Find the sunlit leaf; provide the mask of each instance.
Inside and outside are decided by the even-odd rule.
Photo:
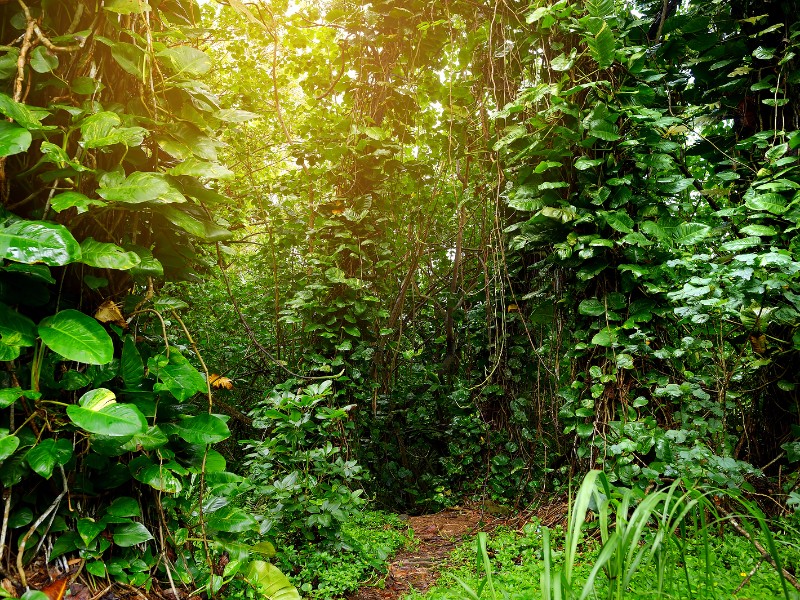
[[[68,264],[81,259],[80,246],[67,228],[62,225],[43,221],[30,221],[21,220],[12,222],[4,227],[0,225],[0,258],[29,264],[36,263],[43,263],[50,266],[59,266]]]
[[[96,320],[76,310],[66,309],[42,320],[38,327],[38,333],[45,345],[58,354],[69,360],[98,365],[110,362],[113,357],[113,343],[109,335]]]

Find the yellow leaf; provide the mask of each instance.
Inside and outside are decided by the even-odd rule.
[[[221,376],[214,374],[209,374],[209,381],[212,387],[219,389],[223,388],[229,390],[233,389],[233,382],[229,378]]]

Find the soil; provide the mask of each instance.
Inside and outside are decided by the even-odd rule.
[[[511,516],[494,516],[481,507],[450,509],[435,514],[409,517],[408,522],[419,545],[397,554],[388,566],[388,573],[379,585],[367,586],[348,596],[346,600],[393,600],[401,598],[412,589],[425,592],[435,584],[440,574],[440,569],[445,566],[450,554],[457,545],[473,537],[480,531],[490,532],[499,525],[520,529],[535,517],[545,526],[552,527],[565,521],[568,509],[567,499],[554,499],[537,510],[516,512]]]

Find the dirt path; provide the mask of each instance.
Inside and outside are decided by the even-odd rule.
[[[390,600],[399,598],[412,588],[421,591],[426,591],[435,583],[439,575],[439,570],[456,545],[464,539],[493,526],[482,521],[492,521],[482,511],[464,508],[446,510],[436,514],[410,517],[409,521],[419,545],[415,548],[398,553],[389,565],[383,588],[375,587],[365,587],[349,596],[347,600]]]
[[[564,522],[568,511],[568,504],[564,498],[556,498],[534,510],[517,512],[513,517],[494,517],[479,508],[449,509],[436,514],[410,517],[408,521],[419,544],[417,547],[398,553],[390,563],[382,587],[372,586],[362,588],[357,592],[348,596],[346,600],[394,600],[400,598],[411,589],[425,592],[437,582],[440,570],[455,547],[466,539],[473,538],[478,531],[490,532],[500,524],[519,529],[535,516],[542,525],[551,527]]]

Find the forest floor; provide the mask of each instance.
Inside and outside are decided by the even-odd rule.
[[[535,517],[550,526],[562,521],[566,517],[568,506],[566,502],[555,501],[534,511],[515,512],[513,517],[495,516],[481,507],[448,509],[435,514],[408,517],[408,523],[414,532],[415,546],[397,553],[388,566],[388,573],[379,585],[367,586],[348,596],[346,600],[394,600],[400,598],[413,589],[423,593],[435,584],[452,551],[460,544],[474,537],[480,531],[489,532],[501,525],[520,529],[528,522]]]

